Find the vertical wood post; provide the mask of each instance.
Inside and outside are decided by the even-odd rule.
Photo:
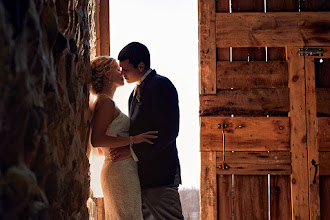
[[[315,69],[314,58],[309,58],[305,57],[305,63],[306,85],[306,104],[307,126],[307,143],[308,157],[309,185],[309,195],[310,217],[311,220],[315,220],[320,219],[320,206],[319,183],[319,173],[320,173],[318,145],[317,140],[317,108],[315,84]]]
[[[291,182],[292,216],[293,219],[305,220],[309,219],[308,192],[307,148],[306,125],[305,89],[306,87],[305,83],[304,60],[304,56],[299,56],[298,53],[299,47],[287,47],[287,56],[289,75],[290,103],[290,110],[289,114],[290,118],[291,140],[291,149],[292,167]]]
[[[199,8],[199,61],[200,83],[200,94],[216,94],[216,22],[216,0],[198,0]]]
[[[204,220],[213,220],[217,219],[217,186],[216,163],[216,152],[201,152],[201,179],[200,183],[201,183],[200,189],[201,205],[201,219]]]
[[[98,24],[99,30],[98,28],[99,32],[99,41],[96,42],[98,42],[100,46],[99,47],[100,55],[110,56],[110,39],[109,20],[109,0],[100,0],[99,11],[99,26]]]

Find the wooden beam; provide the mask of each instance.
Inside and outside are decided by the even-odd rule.
[[[96,32],[96,56],[100,56],[100,47],[101,49],[100,40],[100,13],[99,9],[100,5],[99,4],[99,0],[94,0],[95,7],[96,9],[95,14],[96,20],[95,18]]]
[[[214,0],[198,0],[199,6],[198,5],[199,10],[199,58],[200,62],[199,66],[200,80],[200,94],[216,94],[216,55],[215,32],[215,22],[216,6]]]
[[[326,220],[330,215],[330,208],[329,210],[330,204],[330,176],[328,175],[326,176],[320,176],[320,194],[321,208],[320,206],[321,212],[321,220]]]
[[[330,88],[318,88],[316,89],[317,97],[317,111],[318,115],[323,116],[330,116]]]
[[[318,141],[319,151],[330,151],[330,117],[319,117],[317,118],[318,122],[317,121],[318,128]]]
[[[319,155],[319,161],[320,171],[320,175],[330,175],[330,152],[320,152]]]
[[[265,175],[269,174],[274,175],[291,175],[291,157],[290,152],[237,152],[225,151],[225,159],[224,163],[228,166],[228,169],[223,169],[223,152],[217,152],[217,174],[220,175],[230,174],[241,175]]]
[[[315,78],[315,71],[314,58],[307,58],[306,56],[305,61],[306,89],[306,105],[307,127],[307,138],[308,160],[309,182],[309,196],[310,220],[316,220],[320,219],[320,207],[319,184],[319,166],[318,168],[319,160],[319,156],[317,140],[317,114],[316,105]]]
[[[274,89],[244,89],[224,90],[218,91],[216,95],[200,95],[200,116],[206,116],[215,115],[230,116],[232,113],[236,116],[249,115],[263,116],[270,115],[276,115],[287,116],[289,109],[289,92],[288,88],[278,88]]]
[[[200,188],[201,204],[201,219],[206,219],[204,220],[213,219],[217,219],[217,186],[216,163],[216,152],[201,152],[201,184]]]
[[[286,220],[292,219],[291,214],[292,214],[291,207],[291,195],[290,180],[290,176],[275,176],[271,175],[270,186],[271,193],[270,198],[271,202],[270,209],[270,219],[273,220],[281,220],[288,219]]]
[[[218,202],[218,217],[217,219],[221,220],[225,220],[232,219],[233,205],[232,176],[233,175],[218,175]]]
[[[330,12],[273,12],[269,13],[216,13],[216,43],[217,47],[267,47],[290,46],[330,46],[329,36],[330,16]]]
[[[109,56],[110,56],[110,40],[109,13],[109,0],[100,0],[100,5],[99,20],[99,24],[100,36],[99,34],[100,40],[99,39],[100,44],[100,55]]]
[[[234,198],[234,219],[256,219],[261,220],[268,219],[268,194],[267,177],[266,175],[262,176],[235,176],[234,181],[234,191],[235,189]]]
[[[223,144],[222,129],[217,127],[220,124],[226,124],[229,126],[224,130],[225,136],[225,150],[228,151],[289,151],[290,139],[289,118],[285,117],[232,117],[201,117],[201,151],[223,151]]]
[[[305,92],[305,87],[304,57],[298,55],[298,47],[287,47],[287,57],[289,72],[290,105],[290,113],[291,145],[292,167],[291,183],[292,213],[292,218],[297,219],[305,220],[309,219],[308,190],[309,189],[308,182],[307,167],[306,122]]]
[[[237,61],[233,62],[225,61],[218,61],[217,64],[217,89],[246,88],[268,88],[283,87],[287,87],[288,81],[288,69],[287,62],[277,61],[264,62],[260,61],[251,62]]]

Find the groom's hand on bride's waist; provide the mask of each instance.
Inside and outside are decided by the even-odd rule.
[[[110,157],[113,162],[114,162],[126,159],[131,157],[132,156],[131,153],[130,148],[127,146],[118,148],[110,149]]]

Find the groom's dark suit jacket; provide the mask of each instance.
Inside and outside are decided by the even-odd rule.
[[[138,165],[138,169],[141,187],[146,188],[165,186],[174,184],[176,174],[178,174],[179,181],[181,184],[180,170],[180,166],[176,144],[176,139],[178,135],[179,127],[179,116],[178,97],[176,89],[168,78],[158,75],[154,69],[143,81],[140,86],[140,100],[138,101],[132,92],[129,99],[130,131],[130,135],[135,135],[149,131],[158,131],[158,139],[151,139],[154,144],[143,143],[133,145],[133,149],[139,160]]]

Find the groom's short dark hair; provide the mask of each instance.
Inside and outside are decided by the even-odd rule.
[[[120,52],[118,56],[118,60],[121,61],[128,59],[130,64],[131,64],[135,67],[133,68],[137,68],[139,63],[142,62],[145,64],[145,68],[147,71],[150,67],[150,55],[149,51],[146,46],[138,42],[132,42],[125,46]]]

